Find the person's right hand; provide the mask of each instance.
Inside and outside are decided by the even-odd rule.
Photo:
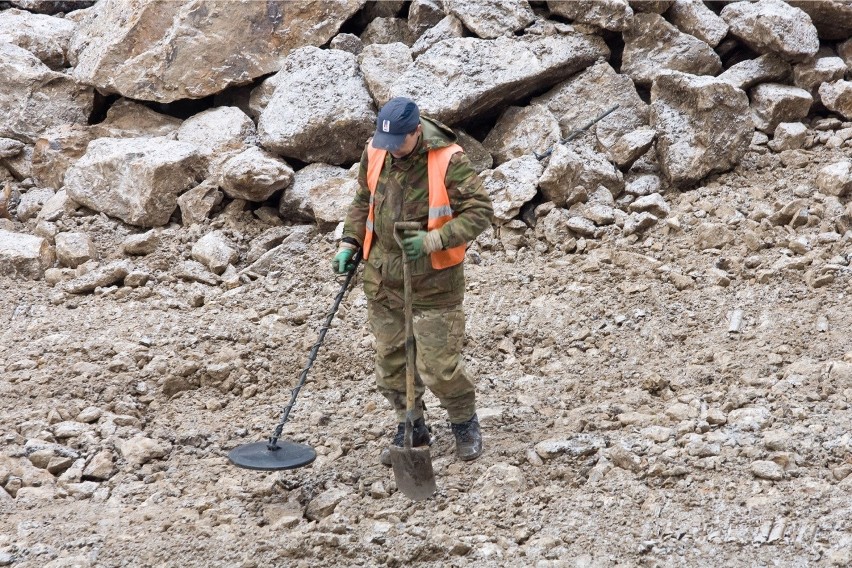
[[[332,261],[332,267],[336,274],[344,274],[350,271],[355,263],[351,262],[355,252],[355,249],[345,244],[342,244]]]

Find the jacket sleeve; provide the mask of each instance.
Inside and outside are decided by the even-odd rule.
[[[343,237],[349,237],[355,239],[363,247],[366,230],[366,224],[369,208],[370,193],[366,183],[367,165],[367,153],[365,148],[361,158],[358,176],[358,188],[348,211],[344,224]]]
[[[472,241],[489,226],[493,217],[493,210],[491,200],[482,182],[464,153],[460,152],[453,155],[450,161],[445,179],[450,204],[454,214],[454,218],[439,229],[444,248],[451,248]]]

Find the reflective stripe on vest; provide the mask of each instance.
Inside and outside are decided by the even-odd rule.
[[[453,218],[453,213],[444,181],[452,154],[464,151],[459,145],[454,144],[449,146],[429,151],[427,158],[427,167],[429,191],[429,209],[427,229],[431,231],[441,227]],[[370,192],[370,198],[362,258],[367,259],[372,245],[374,228],[374,196],[387,151],[374,148],[371,141],[368,147],[367,185]],[[464,259],[466,246],[463,244],[456,247],[435,252],[430,255],[431,264],[434,269],[442,269],[460,264]]]

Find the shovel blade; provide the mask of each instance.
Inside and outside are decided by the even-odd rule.
[[[430,453],[429,447],[415,447],[409,448],[390,446],[390,454],[396,483],[400,491],[413,501],[421,501],[433,495],[437,489]]]

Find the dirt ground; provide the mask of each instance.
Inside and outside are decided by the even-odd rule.
[[[532,228],[521,234],[487,232],[468,251],[467,360],[477,385],[486,452],[472,464],[456,461],[450,428],[435,398],[427,397],[427,415],[436,439],[432,452],[439,493],[425,502],[413,503],[396,490],[392,472],[377,461],[394,428],[394,417],[372,386],[372,339],[366,325],[366,302],[359,285],[346,296],[281,437],[313,446],[320,456],[310,467],[270,474],[235,468],[225,455],[239,445],[266,439],[276,424],[341,282],[330,271],[334,235],[307,228],[276,229],[290,234],[263,274],[251,273],[233,289],[180,280],[173,271],[199,237],[218,226],[240,247],[242,270],[252,241],[271,229],[249,213],[230,210],[204,226],[164,228],[157,253],[130,260],[152,277],[145,287],[107,287],[86,295],[66,295],[43,281],[0,280],[0,449],[7,490],[0,493],[0,565],[27,567],[126,566],[705,566],[848,566],[852,561],[852,418],[852,344],[849,332],[850,233],[837,235],[813,183],[820,167],[849,157],[849,146],[832,149],[819,146],[791,157],[753,149],[735,171],[709,178],[698,189],[666,192],[670,217],[641,236],[622,237],[614,227],[567,254],[545,243]],[[62,228],[88,231],[106,259],[123,257],[118,243],[134,229],[92,214],[65,217]],[[802,225],[773,220],[770,214],[796,198],[807,204]],[[57,474],[30,463],[46,450]],[[700,248],[720,235],[728,235],[718,246]]]

